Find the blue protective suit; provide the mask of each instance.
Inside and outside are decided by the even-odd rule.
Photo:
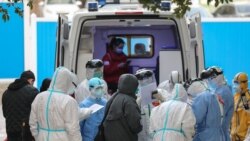
[[[233,107],[232,94],[228,86],[224,85],[216,89],[215,94],[210,93],[212,92],[206,91],[204,92],[194,99],[194,101],[192,105],[192,108],[196,118],[196,133],[194,139],[194,141],[230,141],[229,130],[229,125],[232,117]],[[221,105],[222,104],[223,106],[223,112],[222,114],[220,108],[219,104],[218,95],[220,95],[222,99]]]
[[[94,104],[98,104],[104,106],[103,108],[94,113],[88,118],[80,122],[81,133],[82,137],[82,141],[94,141],[94,139],[98,131],[98,127],[101,123],[103,119],[105,110],[105,106],[107,102],[104,98],[99,98],[97,99],[90,96],[80,103],[80,107],[82,108],[86,108],[92,106]]]
[[[231,141],[230,136],[230,131],[229,133],[230,129],[229,130],[230,126],[230,125],[232,118],[234,110],[234,98],[231,90],[229,86],[225,85],[223,85],[216,89],[215,93],[221,96],[224,102],[224,117],[223,121],[222,126],[225,136],[225,141]]]

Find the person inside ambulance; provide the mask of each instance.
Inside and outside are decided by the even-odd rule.
[[[68,95],[71,94],[75,87],[73,83],[75,75],[66,68],[60,67],[56,69],[54,74],[48,91],[44,91],[37,96],[33,102],[32,105],[29,123],[32,134],[37,141],[45,141],[43,140],[52,141],[58,140],[63,141],[80,141],[82,140],[80,132],[79,119],[81,114],[86,117],[80,117],[83,118],[87,118],[91,114],[91,110],[88,109],[81,111],[75,99]],[[85,114],[81,113],[85,111]]]
[[[246,73],[242,72],[236,74],[233,80],[233,87],[235,91],[234,100],[234,111],[232,120],[231,124],[231,133],[232,141],[243,141],[244,139],[248,141],[250,140],[250,138],[246,139],[247,138],[246,136],[250,137],[249,136],[250,126],[250,104],[249,106],[250,100],[250,95],[248,87],[248,77]]]
[[[90,79],[95,77],[99,78],[104,82],[102,82],[104,86],[104,92],[105,92],[104,96],[107,100],[109,97],[107,91],[107,86],[106,82],[102,79],[103,77],[103,64],[102,60],[98,59],[93,59],[89,61],[88,61],[85,66],[86,70],[86,79],[83,80],[80,84],[75,91],[75,98],[79,105],[85,98],[86,98],[91,95],[90,90],[89,92],[89,87],[88,82]]]
[[[91,115],[90,117],[80,122],[81,131],[82,139],[84,141],[94,141],[95,137],[97,134],[99,125],[100,125],[104,117],[105,107],[107,101],[103,96],[105,92],[104,91],[104,86],[103,82],[100,78],[94,77],[96,78],[91,78],[88,82],[89,90],[91,94],[90,96],[80,103],[80,107],[83,108],[88,108],[94,105],[101,106],[102,108],[92,114]]]
[[[123,53],[123,49],[125,44],[124,40],[120,38],[114,38],[111,43],[110,48],[106,54],[104,55],[102,59],[104,63],[104,80],[107,82],[108,86],[108,93],[111,94],[112,94],[117,91],[118,81],[119,77],[123,74],[128,73],[128,66],[130,62],[130,61],[127,60],[127,56]]]
[[[208,87],[205,82],[200,79],[201,78],[197,78],[195,79],[194,79],[188,82],[189,83],[186,89],[187,91],[188,96],[188,100],[187,103],[191,105],[192,105],[193,102],[195,98],[201,94],[203,92],[209,89],[208,88]]]
[[[233,97],[230,89],[226,82],[224,77],[223,72],[220,67],[211,67],[201,73],[201,79],[206,81],[209,89],[202,93],[194,99],[192,106],[196,119],[196,134],[193,141],[213,141],[217,140],[224,141],[230,141],[229,131],[229,127],[233,112]]]
[[[192,141],[194,133],[195,133],[194,127],[196,122],[195,117],[189,104],[187,104],[187,97],[188,99],[187,93],[185,89],[182,84],[180,84],[176,83],[173,90],[171,95],[172,95],[171,99],[167,101],[152,109],[151,115],[150,118],[150,124],[149,131],[153,141],[168,141],[166,140],[173,141]]]
[[[167,91],[168,93],[172,93],[172,91],[174,87],[175,84],[177,83],[181,83],[181,79],[182,80],[179,72],[177,71],[172,71],[170,75],[169,80],[166,80],[160,83],[158,86],[159,89],[163,89]]]
[[[162,96],[162,91],[158,92],[158,91],[156,88],[156,82],[155,77],[153,71],[146,69],[138,69],[135,75],[137,78],[139,83],[137,97],[137,102],[141,110],[141,122],[143,126],[143,130],[138,134],[138,141],[147,141],[151,140],[149,133],[149,121],[150,115],[152,108],[153,108],[159,105],[160,101],[164,101],[164,96]],[[145,89],[149,90],[148,89],[147,87],[152,87],[153,89],[149,92],[148,93],[153,96],[150,97],[152,97],[152,101],[153,102],[149,103],[142,102],[143,97],[146,97],[142,95],[146,93],[141,92]]]
[[[142,57],[146,57],[150,55],[150,53],[146,51],[146,49],[145,44],[141,43],[136,43],[134,47],[135,56]]]

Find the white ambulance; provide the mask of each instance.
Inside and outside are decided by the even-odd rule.
[[[163,10],[156,13],[146,10],[139,4],[106,4],[99,7],[97,3],[88,3],[89,7],[87,9],[76,12],[73,17],[69,17],[62,15],[59,16],[59,26],[57,36],[58,34],[57,45],[56,66],[64,66],[76,73],[80,80],[85,79],[85,65],[87,61],[96,58],[101,59],[107,51],[108,44],[113,37],[121,38],[126,42],[123,51],[131,62],[129,66],[130,73],[134,73],[141,68],[146,68],[154,71],[156,75],[156,79],[160,82],[168,79],[169,75],[172,70],[178,70],[181,74],[184,81],[190,78],[197,77],[204,68],[204,60],[203,47],[201,33],[201,21],[199,13],[188,18],[176,18],[173,14],[173,10],[165,10],[171,7],[163,7],[164,11]],[[138,54],[138,49],[135,45],[144,44],[144,48],[139,50],[145,52],[144,55]],[[163,6],[171,6],[168,4],[163,4]]]

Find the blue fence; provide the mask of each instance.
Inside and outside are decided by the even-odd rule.
[[[233,78],[235,74],[241,71],[246,72],[250,75],[250,61],[249,57],[250,51],[249,35],[250,31],[250,22],[202,22],[203,30],[203,35],[205,51],[205,64],[208,68],[208,66],[216,65],[222,67],[224,71],[229,83],[231,83]]]
[[[0,68],[0,78],[16,78],[20,76],[20,71],[21,73],[24,69],[24,33],[24,23],[22,18],[16,14],[14,12],[14,8],[9,6],[8,10],[10,15],[10,19],[8,22],[4,22],[1,18],[3,17],[0,13],[0,50],[1,48],[0,55],[0,61],[1,59]],[[23,8],[23,4],[19,3],[14,5],[17,6],[21,8]],[[0,6],[7,8],[7,7],[6,3],[0,3]]]
[[[37,66],[38,74],[37,79],[38,77],[38,86],[40,87],[41,84],[43,79],[49,77],[47,78],[52,78],[53,73],[55,68],[55,63],[54,65],[55,59],[56,40],[56,33],[57,23],[55,22],[38,22],[37,25],[37,43],[38,61]]]

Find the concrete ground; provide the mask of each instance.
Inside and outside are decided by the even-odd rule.
[[[0,141],[3,141],[6,137],[5,124],[5,120],[3,116],[2,109],[2,95],[3,93],[6,89],[9,84],[10,83],[6,83],[0,82]]]

